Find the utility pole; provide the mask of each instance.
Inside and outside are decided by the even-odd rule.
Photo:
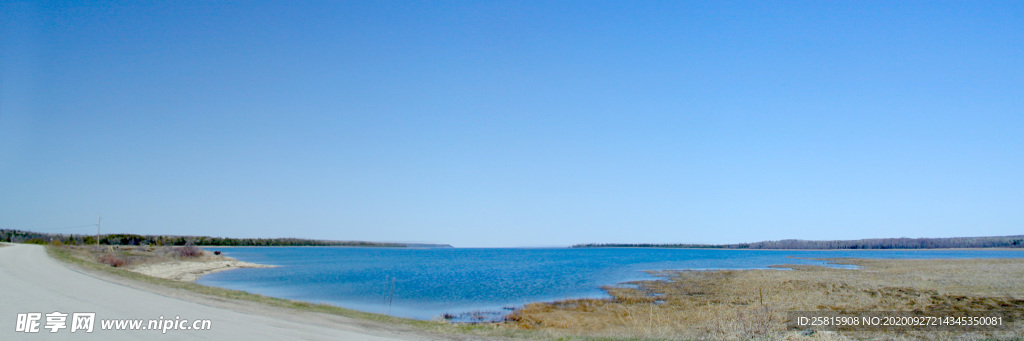
[[[102,216],[98,214],[97,226],[97,230],[96,243],[97,247],[99,247],[100,235],[101,217]]]

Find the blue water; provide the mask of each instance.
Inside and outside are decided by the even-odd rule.
[[[429,249],[318,247],[252,247],[226,248],[206,247],[245,261],[279,266],[275,268],[239,269],[202,276],[198,283],[283,298],[330,304],[363,311],[419,319],[432,319],[446,313],[455,314],[484,310],[499,315],[525,303],[587,297],[609,297],[599,287],[652,277],[643,270],[692,269],[756,269],[781,264],[825,264],[824,262],[792,257],[817,258],[850,257],[871,258],[1024,258],[1024,251],[964,250],[801,251],[627,248],[555,249],[477,249],[443,248]]]

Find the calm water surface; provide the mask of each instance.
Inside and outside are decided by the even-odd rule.
[[[363,311],[419,319],[432,319],[447,313],[456,315],[476,311],[492,312],[490,316],[499,316],[524,303],[586,297],[609,297],[600,287],[635,280],[652,278],[643,270],[688,269],[757,269],[779,264],[824,264],[824,262],[797,258],[851,257],[868,258],[1024,258],[1024,251],[963,250],[813,251],[672,249],[637,248],[545,249],[478,249],[448,248],[427,249],[320,247],[252,247],[226,248],[206,247],[245,261],[279,266],[275,268],[233,270],[204,276],[197,283],[283,298],[330,304]]]

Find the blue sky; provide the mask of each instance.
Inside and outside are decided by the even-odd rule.
[[[91,228],[50,230],[93,223],[100,212],[107,232],[451,243],[457,246],[550,246],[589,242],[726,243],[794,238],[938,237],[1021,234],[1024,227],[1024,5],[1019,2],[814,1],[810,2],[383,2],[198,2],[191,3],[3,2],[0,42],[0,227],[90,234]]]

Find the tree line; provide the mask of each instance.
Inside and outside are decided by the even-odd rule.
[[[147,235],[127,234],[106,234],[99,236],[99,245],[134,245],[177,246],[184,245],[209,246],[349,246],[372,247],[407,247],[407,244],[358,241],[339,241],[290,238],[232,238],[201,236]],[[76,245],[97,245],[97,236],[93,235],[71,234],[55,234],[9,229],[0,229],[0,241],[15,243]]]
[[[749,243],[725,244],[692,244],[670,243],[663,244],[651,243],[602,243],[579,244],[571,246],[575,248],[598,247],[629,247],[686,248],[748,249],[925,249],[948,248],[1024,248],[1024,235],[1014,235],[1012,236],[975,237],[931,238],[883,238],[852,240],[804,240],[790,239]]]

